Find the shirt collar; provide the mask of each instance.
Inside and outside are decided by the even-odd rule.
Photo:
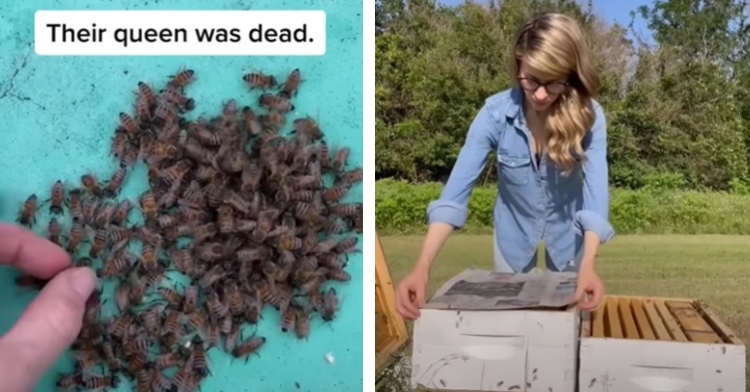
[[[523,94],[521,90],[516,87],[512,87],[510,93],[510,99],[506,111],[506,115],[508,118],[513,120],[513,124],[518,128],[523,131],[528,132],[526,124],[525,114],[524,116],[522,101],[523,103]]]
[[[510,99],[506,111],[506,116],[510,118],[515,118],[522,114],[522,104],[523,95],[519,88],[513,87],[510,92]]]

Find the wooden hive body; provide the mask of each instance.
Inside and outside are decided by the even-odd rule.
[[[654,392],[659,391],[682,392],[745,392],[745,346],[725,324],[705,305],[691,299],[606,296],[604,305],[592,314],[586,314],[582,323],[580,346],[579,391],[616,392]]]
[[[379,372],[385,366],[386,366],[391,358],[391,354],[401,348],[407,339],[407,331],[404,321],[396,311],[395,306],[395,296],[394,287],[379,238],[376,233],[376,275],[375,298],[375,324],[376,340],[375,344],[376,362],[376,372]]]

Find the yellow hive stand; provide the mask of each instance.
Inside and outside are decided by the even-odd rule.
[[[381,245],[380,240],[376,233],[376,259],[375,314],[376,348],[375,346],[376,360],[376,374],[380,372],[389,362],[392,357],[391,354],[401,348],[407,340],[407,330],[404,321],[396,311],[395,306],[395,290]]]

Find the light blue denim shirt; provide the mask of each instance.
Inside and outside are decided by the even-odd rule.
[[[545,244],[547,254],[558,270],[562,270],[573,260],[581,249],[584,230],[596,232],[602,243],[609,242],[615,233],[608,221],[609,202],[606,125],[605,118],[601,105],[594,101],[595,121],[582,143],[587,158],[581,166],[566,176],[543,156],[538,164],[531,153],[531,134],[525,122],[522,106],[522,93],[516,89],[510,89],[489,97],[471,125],[466,141],[439,199],[428,205],[428,221],[448,223],[457,228],[464,227],[468,213],[467,205],[475,182],[483,170],[490,151],[497,153],[499,185],[498,196],[494,207],[495,239],[504,259],[517,272],[525,271],[532,259],[540,242]]]

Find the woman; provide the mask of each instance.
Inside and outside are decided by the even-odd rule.
[[[601,106],[594,99],[599,82],[581,31],[574,19],[558,13],[543,13],[527,21],[517,33],[510,63],[510,75],[513,88],[488,98],[471,125],[465,143],[439,200],[430,203],[428,210],[429,227],[420,256],[413,271],[398,285],[396,303],[400,315],[413,320],[419,316],[419,306],[424,305],[430,267],[451,232],[463,226],[467,217],[467,206],[474,183],[484,168],[488,153],[493,152],[497,155],[500,186],[494,211],[495,231],[495,270],[504,273],[526,273],[535,267],[538,242],[545,242],[548,269],[555,271],[578,271],[576,299],[581,310],[594,310],[604,297],[603,285],[594,268],[598,247],[615,236],[608,220],[608,170],[606,158],[606,123]]]

